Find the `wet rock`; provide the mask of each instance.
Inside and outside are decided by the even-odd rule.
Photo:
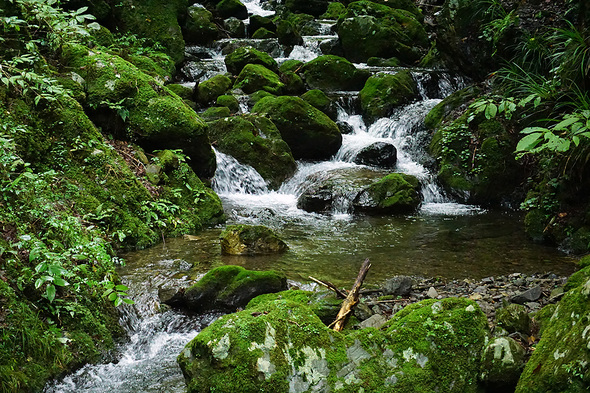
[[[285,242],[276,236],[270,229],[263,226],[239,225],[228,225],[220,236],[222,254],[237,255],[251,255],[277,253],[285,252],[288,248]]]
[[[282,96],[280,97],[266,97],[257,102],[252,111],[268,116],[278,128],[284,141],[289,145],[295,158],[322,159],[330,157],[338,151],[342,143],[342,137],[335,123],[327,116],[299,97]]]
[[[363,321],[369,318],[374,314],[372,310],[369,306],[364,303],[360,302],[354,309],[354,314],[359,320]]]
[[[224,28],[229,34],[232,38],[246,38],[246,29],[245,25],[243,21],[235,17],[231,17],[224,20]]]
[[[394,108],[400,105],[408,103],[415,99],[418,93],[416,83],[408,71],[403,71],[393,75],[391,74],[380,73],[369,78],[360,92],[359,96],[364,116],[371,121],[381,117],[388,116]]]
[[[285,7],[292,12],[296,13],[309,14],[315,16],[319,16],[327,11],[330,0],[308,0],[304,1],[296,0],[285,0]]]
[[[480,378],[484,385],[493,391],[513,391],[524,368],[525,364],[525,349],[513,339],[509,337],[499,337],[493,339],[486,348],[482,360],[482,370]]]
[[[539,299],[542,295],[542,291],[540,286],[536,286],[514,296],[510,300],[511,302],[519,304],[523,304],[529,302],[533,302]]]
[[[285,85],[281,81],[277,74],[263,66],[258,64],[247,64],[241,71],[234,84],[234,89],[241,89],[248,94],[254,93],[255,91],[262,90],[266,91],[272,94],[277,94],[281,93]]]
[[[260,28],[264,28],[272,32],[276,32],[276,26],[273,22],[271,18],[266,17],[258,15],[252,15],[249,19],[249,24],[248,28],[251,35]]]
[[[421,197],[419,191],[420,185],[418,180],[414,176],[403,174],[393,173],[372,184],[359,193],[353,202],[353,206],[358,210],[370,214],[387,214],[409,212],[413,211],[421,204]]]
[[[384,288],[384,292],[389,295],[398,296],[406,296],[410,293],[413,283],[413,279],[408,276],[395,276],[385,281]]]
[[[276,32],[278,37],[278,41],[283,45],[289,46],[302,45],[303,43],[303,39],[298,30],[292,23],[286,20],[280,20],[277,26]]]
[[[348,123],[341,121],[337,121],[336,123],[342,135],[343,134],[352,134],[354,133],[354,129],[353,126]]]
[[[238,0],[222,0],[216,5],[215,9],[221,18],[226,19],[224,18],[234,17],[242,20],[244,19],[248,19],[248,11],[245,5]]]
[[[276,73],[278,72],[278,66],[275,60],[268,54],[249,46],[241,47],[234,50],[229,54],[224,59],[228,72],[234,75],[238,75],[247,64],[259,64]]]
[[[205,45],[214,41],[219,35],[219,31],[213,20],[213,16],[210,11],[207,10],[201,6],[197,5],[194,5],[189,7],[186,21],[183,27],[183,35],[187,43],[201,45]]]
[[[359,151],[354,160],[355,163],[363,165],[375,166],[383,168],[394,168],[397,161],[397,150],[393,144],[384,142],[376,142]]]
[[[216,101],[219,96],[225,94],[229,90],[232,85],[231,79],[224,75],[217,75],[203,82],[199,83],[196,88],[197,96],[197,100],[200,104],[205,105],[209,104]]]
[[[496,311],[496,324],[510,333],[519,332],[526,334],[531,334],[532,322],[527,309],[525,306],[517,304],[511,304]]]
[[[216,268],[210,271],[193,285],[183,291],[178,292],[165,303],[171,306],[197,312],[202,312],[210,310],[226,310],[235,311],[236,308],[245,306],[250,300],[259,295],[286,290],[287,286],[286,275],[275,271],[250,271],[238,266],[227,265]]]
[[[259,29],[255,31],[251,38],[254,39],[269,39],[276,38],[276,34],[275,33],[264,28],[259,28]]]

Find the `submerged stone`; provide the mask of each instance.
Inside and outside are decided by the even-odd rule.
[[[288,248],[285,242],[275,235],[269,228],[262,226],[240,225],[229,225],[220,235],[222,253],[232,255],[251,255],[277,253],[285,252]]]

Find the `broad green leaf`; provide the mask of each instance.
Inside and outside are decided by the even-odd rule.
[[[131,299],[127,298],[123,298],[122,301],[127,304],[130,304],[131,305],[136,303]]]
[[[553,127],[553,129],[558,130],[563,130],[567,129],[568,126],[580,120],[578,119],[580,118],[573,116],[569,118],[562,121]]]
[[[541,133],[534,133],[526,136],[521,139],[518,143],[516,149],[516,151],[529,151],[533,148],[538,145],[541,140],[541,137],[544,135]]]
[[[116,301],[114,300],[118,298],[117,295],[117,293],[116,292],[112,292],[108,295],[108,299],[111,301]]]
[[[539,132],[544,133],[550,131],[546,128],[540,127],[528,127],[524,129],[519,133],[526,134],[528,134],[536,132]]]
[[[581,139],[577,136],[575,134],[572,138],[572,140],[576,146],[579,146],[580,140]]]
[[[117,297],[114,300],[114,306],[117,307],[121,305],[123,301],[121,298]]]
[[[56,289],[54,285],[50,284],[49,284],[46,289],[46,294],[47,298],[51,303],[54,299],[56,294]]]
[[[116,285],[115,288],[117,291],[127,291],[128,289],[128,287],[124,285]]]
[[[61,278],[55,278],[53,281],[55,285],[60,286],[65,286],[69,285],[69,283],[63,279]]]

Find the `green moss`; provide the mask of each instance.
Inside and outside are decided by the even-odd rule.
[[[281,80],[285,85],[284,90],[286,94],[292,94],[294,95],[301,94],[305,89],[304,83],[301,77],[293,72],[287,71],[281,74]]]
[[[276,34],[274,32],[270,31],[263,27],[262,27],[258,29],[254,33],[251,38],[256,39],[263,39],[276,38]]]
[[[279,42],[283,45],[289,46],[302,45],[303,43],[303,39],[300,33],[298,28],[301,25],[297,25],[287,20],[280,20],[277,25],[277,34]]]
[[[279,69],[281,73],[288,72],[288,71],[295,72],[296,72],[301,69],[301,68],[304,64],[303,62],[299,60],[289,59],[282,63]]]
[[[317,89],[307,91],[301,98],[333,119],[336,119],[337,115],[337,111],[330,98],[322,91]]]
[[[232,95],[222,95],[217,98],[216,103],[219,106],[227,107],[230,111],[230,113],[237,113],[240,109],[240,105],[238,99]]]
[[[187,42],[199,45],[205,45],[213,41],[218,38],[219,34],[218,28],[214,22],[211,12],[202,7],[194,5],[188,8],[188,15],[185,23],[183,27],[184,36]]]
[[[386,59],[378,57],[372,57],[367,60],[367,65],[371,66],[386,67],[396,67],[400,66],[400,60],[394,57]]]
[[[525,392],[529,393],[542,392],[546,393],[559,392],[582,392],[587,391],[590,384],[590,375],[587,370],[587,365],[590,361],[590,351],[588,347],[587,328],[590,317],[589,307],[590,283],[588,280],[578,287],[567,292],[557,306],[547,325],[544,329],[543,334],[523,372],[516,389],[517,393]]]
[[[583,284],[590,279],[590,267],[585,267],[571,275],[564,286],[564,292],[567,292],[578,287]]]
[[[247,64],[242,70],[238,76],[234,84],[234,88],[238,89],[242,89],[245,93],[249,94],[259,90],[264,90],[274,94],[280,94],[285,85],[281,81],[278,75],[260,64]]]
[[[231,88],[232,84],[232,80],[228,77],[224,75],[219,74],[214,76],[206,81],[200,83],[197,87],[197,96],[198,102],[204,105],[215,101],[219,96],[223,95]]]
[[[267,97],[277,97],[271,93],[268,92],[263,90],[259,90],[249,95],[249,104],[253,106],[254,105],[259,101],[264,98]]]
[[[402,71],[393,75],[381,73],[370,77],[366,82],[359,95],[364,115],[370,120],[374,120],[378,118],[388,116],[395,107],[407,103],[416,98],[417,94],[417,90],[416,83],[413,79],[409,71]]]
[[[453,93],[444,99],[433,108],[426,116],[424,122],[425,126],[430,129],[435,129],[440,126],[444,119],[453,111],[463,105],[464,105],[475,97],[481,93],[480,89],[475,86],[471,86]]]
[[[323,55],[305,64],[302,68],[306,83],[313,89],[317,89],[334,91],[341,90],[359,90],[363,86],[369,75],[359,70],[350,62],[344,58],[332,55]]]
[[[320,111],[298,97],[280,96],[282,97],[267,97],[257,102],[251,112],[266,115],[277,127],[283,139],[289,146],[295,158],[326,158],[337,152],[342,142],[342,137],[335,123]]]
[[[235,17],[239,19],[248,19],[248,12],[246,6],[238,0],[222,0],[216,5],[215,9],[221,18],[225,19],[231,17]]]
[[[220,119],[228,117],[231,115],[230,109],[229,108],[224,106],[225,107],[211,107],[201,113],[201,116],[208,121],[211,121]]]
[[[278,72],[278,66],[275,60],[268,54],[251,47],[241,47],[236,49],[231,53],[225,57],[225,63],[228,70],[231,74],[238,75],[247,64],[259,64],[274,72]]]
[[[210,127],[210,136],[215,140],[219,150],[231,155],[241,162],[255,168],[271,187],[276,189],[296,171],[296,165],[288,145],[283,141],[279,132],[274,124],[267,118],[250,115],[250,116],[226,118],[212,123]]]
[[[145,73],[164,82],[170,81],[176,72],[174,63],[168,55],[161,53],[153,53],[148,56],[140,55],[129,55],[125,56],[125,59],[134,65],[140,70]]]
[[[192,99],[193,92],[193,88],[184,85],[178,84],[170,84],[166,86],[166,87],[175,94],[182,98],[186,100],[188,100]]]
[[[320,16],[320,18],[325,19],[336,19],[345,12],[346,8],[342,3],[338,2],[330,2],[328,5],[326,12]]]
[[[531,319],[525,306],[517,304],[511,304],[496,311],[496,324],[507,331],[509,333],[519,332],[526,335],[531,335],[532,331]]]

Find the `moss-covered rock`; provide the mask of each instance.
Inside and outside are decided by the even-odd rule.
[[[300,98],[287,96],[280,97],[265,97],[254,106],[253,112],[263,114],[273,121],[279,130],[283,139],[290,147],[295,158],[307,158],[314,159],[327,158],[336,153],[342,144],[342,137],[336,124],[327,116]]]
[[[282,63],[279,69],[281,73],[289,72],[299,72],[302,67],[305,63],[299,60],[291,59],[289,59]]]
[[[181,15],[186,9],[187,5],[186,0],[176,0],[172,1],[158,0],[128,0],[125,6],[117,7],[113,7],[116,19],[119,25],[120,30],[133,33],[159,43],[164,47],[166,53],[178,64],[184,59],[184,48],[185,44],[178,20]]]
[[[294,24],[287,20],[280,20],[277,25],[277,29],[276,31],[278,38],[280,44],[288,46],[303,45],[303,39],[298,29]]]
[[[243,21],[235,17],[231,17],[224,20],[224,29],[229,33],[230,37],[235,38],[246,38],[246,27]]]
[[[346,13],[340,16],[337,30],[346,58],[355,62],[363,62],[372,57],[396,57],[405,63],[411,64],[419,60],[426,52],[429,47],[427,35],[422,25],[411,12],[399,9],[395,9],[369,1],[359,1],[348,4]]]
[[[249,23],[248,28],[251,35],[260,28],[264,28],[272,32],[276,32],[276,26],[271,18],[258,15],[252,15],[249,19]]]
[[[256,39],[267,39],[276,38],[276,34],[273,32],[262,27],[255,31],[251,38]]]
[[[219,15],[223,19],[231,17],[235,17],[239,19],[248,19],[248,11],[246,7],[243,3],[238,0],[222,0],[218,2],[215,8],[216,11]]]
[[[220,234],[221,248],[223,254],[234,255],[252,255],[278,253],[285,252],[288,248],[285,242],[280,239],[273,231],[266,227],[262,226],[240,225],[230,225]]]
[[[329,97],[322,91],[318,89],[314,89],[308,91],[301,96],[301,98],[330,117],[331,119],[336,120],[337,116],[337,107]]]
[[[202,118],[208,121],[212,121],[228,117],[231,115],[230,109],[228,107],[222,106],[224,107],[210,107],[200,114]]]
[[[547,325],[544,329],[543,334],[521,376],[516,389],[517,393],[532,393],[541,392],[545,393],[562,392],[586,392],[590,387],[590,374],[587,369],[590,362],[590,353],[588,341],[588,326],[590,319],[590,279],[577,287],[567,292],[557,306]]]
[[[445,98],[429,111],[424,120],[424,125],[430,129],[435,129],[441,125],[443,121],[451,112],[464,105],[481,93],[481,89],[476,86],[471,86],[455,92]]]
[[[200,104],[205,105],[216,101],[219,96],[223,95],[231,88],[232,84],[232,80],[228,77],[224,75],[218,74],[209,79],[200,83],[197,87],[197,99]]]
[[[211,270],[193,285],[173,296],[166,304],[195,312],[202,312],[210,310],[225,310],[234,311],[239,307],[245,307],[251,299],[263,294],[283,291],[287,289],[286,275],[276,271],[255,271],[247,270],[239,266],[225,265]]]
[[[526,335],[532,335],[532,321],[525,306],[517,304],[511,304],[496,311],[496,325],[511,333],[519,332]]]
[[[232,156],[240,162],[254,167],[272,188],[277,188],[288,178],[293,175],[297,167],[289,147],[283,140],[275,125],[268,118],[250,115],[225,118],[212,123],[209,128],[211,137],[219,150]]]
[[[372,76],[367,80],[359,95],[364,116],[372,121],[378,118],[388,116],[394,108],[400,105],[408,103],[417,98],[418,93],[416,83],[408,71],[402,71],[393,75],[382,73]]]
[[[166,86],[170,91],[171,91],[183,99],[188,100],[192,99],[193,94],[193,90],[191,87],[179,84],[170,84]]]
[[[479,361],[485,343],[486,327],[485,316],[474,302],[463,299],[428,300],[408,307],[394,316],[381,330],[370,328],[345,333],[335,332],[325,326],[310,308],[296,301],[278,299],[273,301],[262,302],[239,313],[224,316],[205,329],[185,347],[178,360],[187,381],[189,392],[203,392],[221,388],[227,391],[256,392],[264,391],[283,392],[328,391],[357,392],[361,390],[375,392],[396,392],[437,391],[469,393],[475,392]],[[453,354],[453,361],[449,361],[449,353]]]
[[[205,122],[175,94],[153,78],[145,74],[129,63],[119,57],[96,50],[91,51],[81,45],[71,45],[63,49],[63,60],[65,64],[78,72],[86,81],[87,99],[86,105],[90,108],[91,118],[106,131],[122,137],[132,136],[145,150],[167,149],[183,149],[185,154],[191,158],[191,166],[200,176],[211,177],[215,169],[215,158],[207,134]],[[122,110],[127,111],[124,120],[121,115]]]
[[[225,62],[228,72],[234,75],[238,75],[247,64],[259,64],[276,73],[278,72],[278,66],[275,60],[268,54],[251,47],[241,47],[236,49],[225,57]]]
[[[216,103],[219,106],[223,106],[228,108],[232,114],[237,113],[240,109],[240,105],[238,100],[235,96],[231,95],[222,95],[217,98]]]
[[[524,368],[525,364],[525,350],[520,344],[510,337],[498,337],[491,340],[484,352],[482,360],[480,379],[489,391],[513,391]]]
[[[322,55],[304,65],[303,71],[306,82],[310,88],[332,91],[343,90],[358,90],[362,88],[370,74],[366,72],[359,70],[351,63],[347,60],[341,57],[330,55]]]
[[[176,70],[174,62],[168,55],[158,52],[147,55],[130,54],[120,53],[121,57],[125,60],[136,66],[141,71],[153,77],[157,80],[164,82],[170,82],[175,74]]]
[[[414,176],[398,173],[394,173],[388,175],[364,189],[353,201],[354,209],[371,214],[380,214],[405,213],[415,211],[421,203],[420,184],[418,180]]]
[[[212,13],[206,9],[198,5],[194,5],[188,8],[188,15],[184,24],[183,29],[184,37],[187,42],[192,44],[203,45],[210,43],[219,37],[219,32],[218,28],[214,22]]]
[[[585,267],[580,270],[572,274],[568,279],[566,283],[563,288],[564,292],[567,292],[578,287],[586,282],[590,277],[590,267]]]
[[[281,81],[278,75],[262,65],[256,64],[247,64],[242,70],[238,76],[234,84],[234,88],[243,90],[245,93],[249,94],[259,90],[269,91],[272,94],[280,94],[285,86]]]
[[[396,67],[400,66],[400,62],[398,58],[392,57],[387,59],[379,57],[370,57],[367,61],[367,65],[371,66],[382,67]]]
[[[284,85],[284,90],[285,94],[290,95],[296,95],[300,94],[305,91],[304,83],[302,79],[299,75],[295,73],[290,71],[286,71],[281,74],[280,78],[282,82],[285,86]]]
[[[345,5],[339,2],[329,2],[328,5],[326,12],[320,16],[320,18],[325,19],[338,19],[339,16],[345,13],[346,9]]]
[[[316,17],[326,12],[327,8],[328,8],[329,0],[309,0],[305,1],[289,0],[285,0],[285,7],[289,10],[294,13],[310,14]]]

